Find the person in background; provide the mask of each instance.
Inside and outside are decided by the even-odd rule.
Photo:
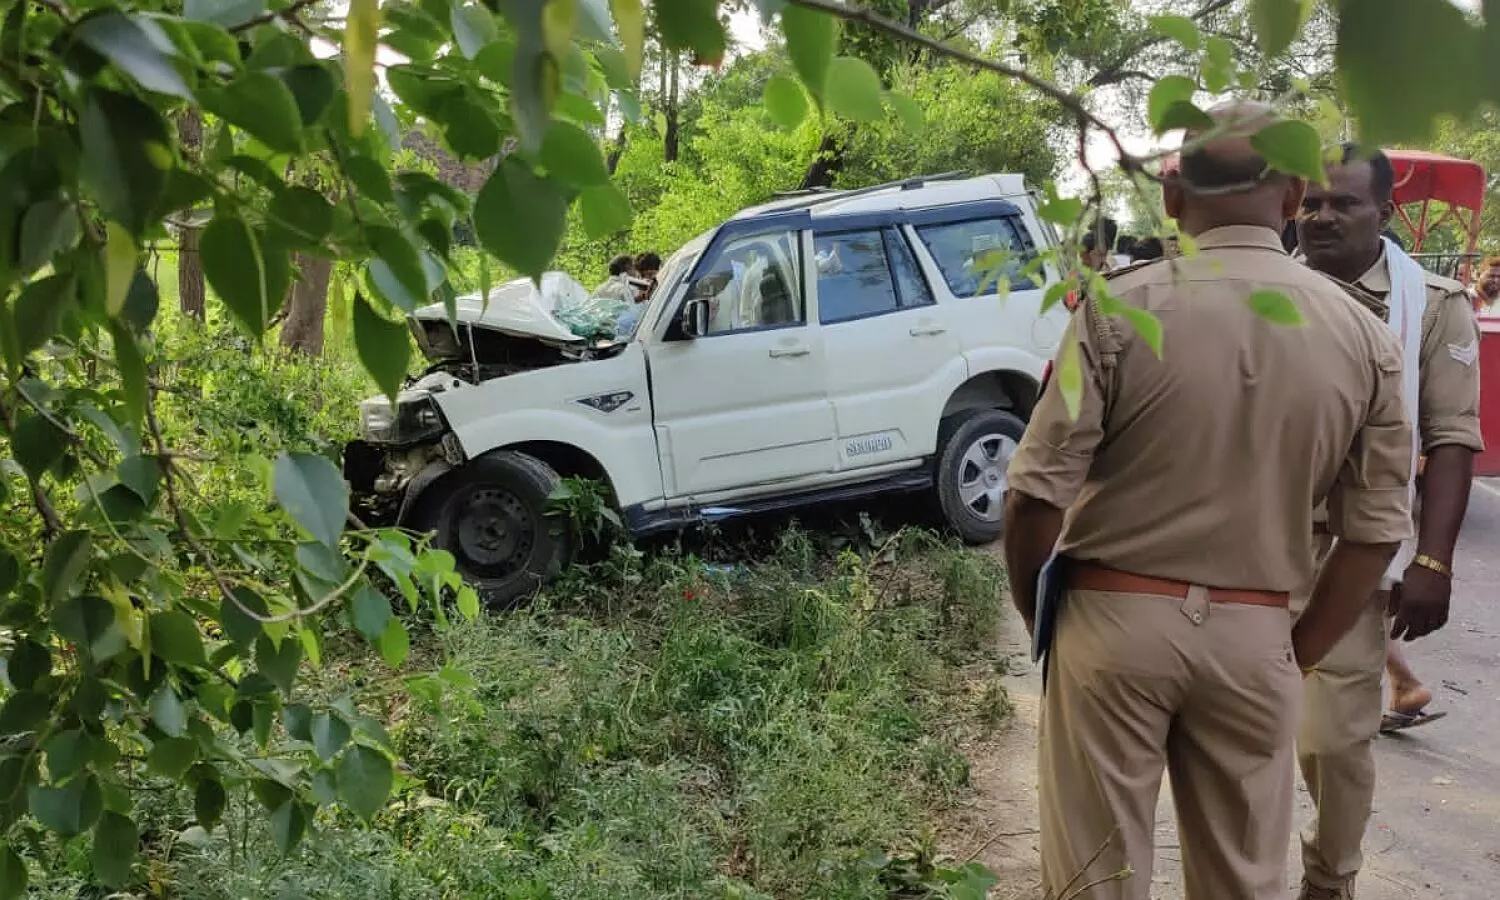
[[[1473,289],[1475,297],[1474,303],[1476,311],[1481,315],[1500,315],[1500,287],[1500,256],[1490,256],[1483,261]]]
[[[1132,247],[1130,254],[1131,264],[1163,258],[1165,250],[1162,240],[1154,235],[1140,240]]]
[[[1341,163],[1328,166],[1326,185],[1310,185],[1298,220],[1299,244],[1310,267],[1359,288],[1368,295],[1368,307],[1400,341],[1404,404],[1419,439],[1408,447],[1414,473],[1419,453],[1426,454],[1415,541],[1408,540],[1360,611],[1357,623],[1305,679],[1303,717],[1298,736],[1299,761],[1317,812],[1302,836],[1304,876],[1300,900],[1351,900],[1362,863],[1361,845],[1372,808],[1376,779],[1372,742],[1378,731],[1398,730],[1438,718],[1424,709],[1432,698],[1394,653],[1399,666],[1389,706],[1382,715],[1382,678],[1391,660],[1389,647],[1397,639],[1413,640],[1441,628],[1448,621],[1455,545],[1467,510],[1475,453],[1484,449],[1479,426],[1478,328],[1463,285],[1427,271],[1382,234],[1394,213],[1392,164],[1382,152],[1364,155],[1353,145],[1344,145]],[[1333,509],[1312,512],[1320,557],[1329,546]]]
[[[647,295],[654,291],[658,274],[662,263],[660,255],[654,252],[648,252],[639,253],[634,260],[634,268],[637,276],[649,283]]]
[[[1098,272],[1110,271],[1113,260],[1113,248],[1118,236],[1118,225],[1112,218],[1104,217],[1089,228],[1082,238],[1082,260],[1086,266]]]
[[[1129,235],[1121,235],[1115,243],[1115,251],[1112,261],[1113,268],[1121,268],[1132,264],[1134,250],[1138,243],[1138,239]]]
[[[1209,111],[1227,133],[1201,142],[1190,131],[1180,171],[1163,185],[1164,206],[1200,251],[1171,263],[1147,263],[1105,276],[1118,304],[1156,315],[1167,338],[1160,358],[1134,328],[1086,296],[1073,314],[1059,356],[1079,362],[1079,392],[1071,413],[1058,378],[1049,379],[1009,466],[1003,534],[1013,601],[1029,632],[1049,634],[1039,741],[1041,894],[1056,898],[1083,884],[1089,900],[1146,900],[1151,896],[1156,813],[1162,778],[1171,773],[1187,900],[1283,900],[1294,803],[1294,741],[1302,677],[1355,621],[1400,542],[1410,535],[1411,428],[1405,420],[1397,340],[1335,282],[1286,257],[1279,229],[1301,204],[1305,180],[1270,170],[1247,136],[1277,119],[1266,104],[1239,102]],[[1055,620],[1038,619],[1038,575],[1055,553],[1065,560],[1064,599]],[[1246,302],[1257,290],[1276,289],[1300,310],[1306,324],[1296,328],[1265,321]],[[1327,496],[1339,541],[1321,572],[1314,570],[1311,510]],[[1309,611],[1293,626],[1287,604],[1317,575]]]
[[[609,278],[592,292],[592,296],[633,304],[639,301],[639,292],[634,279],[635,271],[633,258],[628,255],[619,255],[612,259],[608,266]]]

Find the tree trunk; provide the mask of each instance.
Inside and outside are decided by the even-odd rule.
[[[198,249],[199,228],[179,228],[178,285],[180,310],[186,316],[201,323],[205,318],[205,281]],[[196,110],[188,109],[179,114],[177,121],[179,141],[184,158],[190,161],[197,159],[202,147],[202,117]]]
[[[799,189],[804,190],[821,187],[832,187],[834,179],[841,170],[844,159],[845,141],[832,134],[827,134],[821,141],[813,159],[806,170]]]
[[[673,162],[678,158],[679,148],[679,77],[678,52],[674,50],[670,55],[671,65],[668,100],[665,111],[666,125],[664,139],[664,161]]]
[[[280,344],[283,349],[292,350],[314,357],[321,356],[324,342],[324,326],[328,300],[328,292],[332,269],[332,261],[326,258],[299,253],[293,258],[301,274],[292,287],[286,317],[280,333]]]

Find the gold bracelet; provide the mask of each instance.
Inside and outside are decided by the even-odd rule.
[[[1451,567],[1439,560],[1427,554],[1418,554],[1412,561],[1413,564],[1426,568],[1450,579],[1453,574]]]

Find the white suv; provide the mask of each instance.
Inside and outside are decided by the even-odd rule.
[[[893,491],[929,492],[952,527],[969,542],[987,542],[999,536],[1006,468],[1068,320],[1062,304],[1042,314],[1044,289],[1059,276],[1048,264],[1040,281],[1022,270],[1052,238],[1019,174],[961,178],[938,176],[855,191],[806,193],[747,210],[673,253],[661,270],[657,289],[615,339],[584,341],[560,323],[544,301],[567,285],[512,282],[489,296],[460,298],[456,333],[441,305],[417,313],[412,329],[433,366],[392,404],[380,397],[362,404],[363,438],[345,449],[345,472],[365,517],[434,532],[465,574],[498,603],[527,593],[567,562],[567,537],[544,520],[549,498],[563,476],[585,476],[606,483],[630,533],[639,535],[742,514]]]

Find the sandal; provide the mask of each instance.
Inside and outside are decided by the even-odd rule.
[[[1420,710],[1410,713],[1405,713],[1394,710],[1388,710],[1383,715],[1379,730],[1381,734],[1389,734],[1428,724],[1446,716],[1447,712],[1438,712],[1430,713]]]

